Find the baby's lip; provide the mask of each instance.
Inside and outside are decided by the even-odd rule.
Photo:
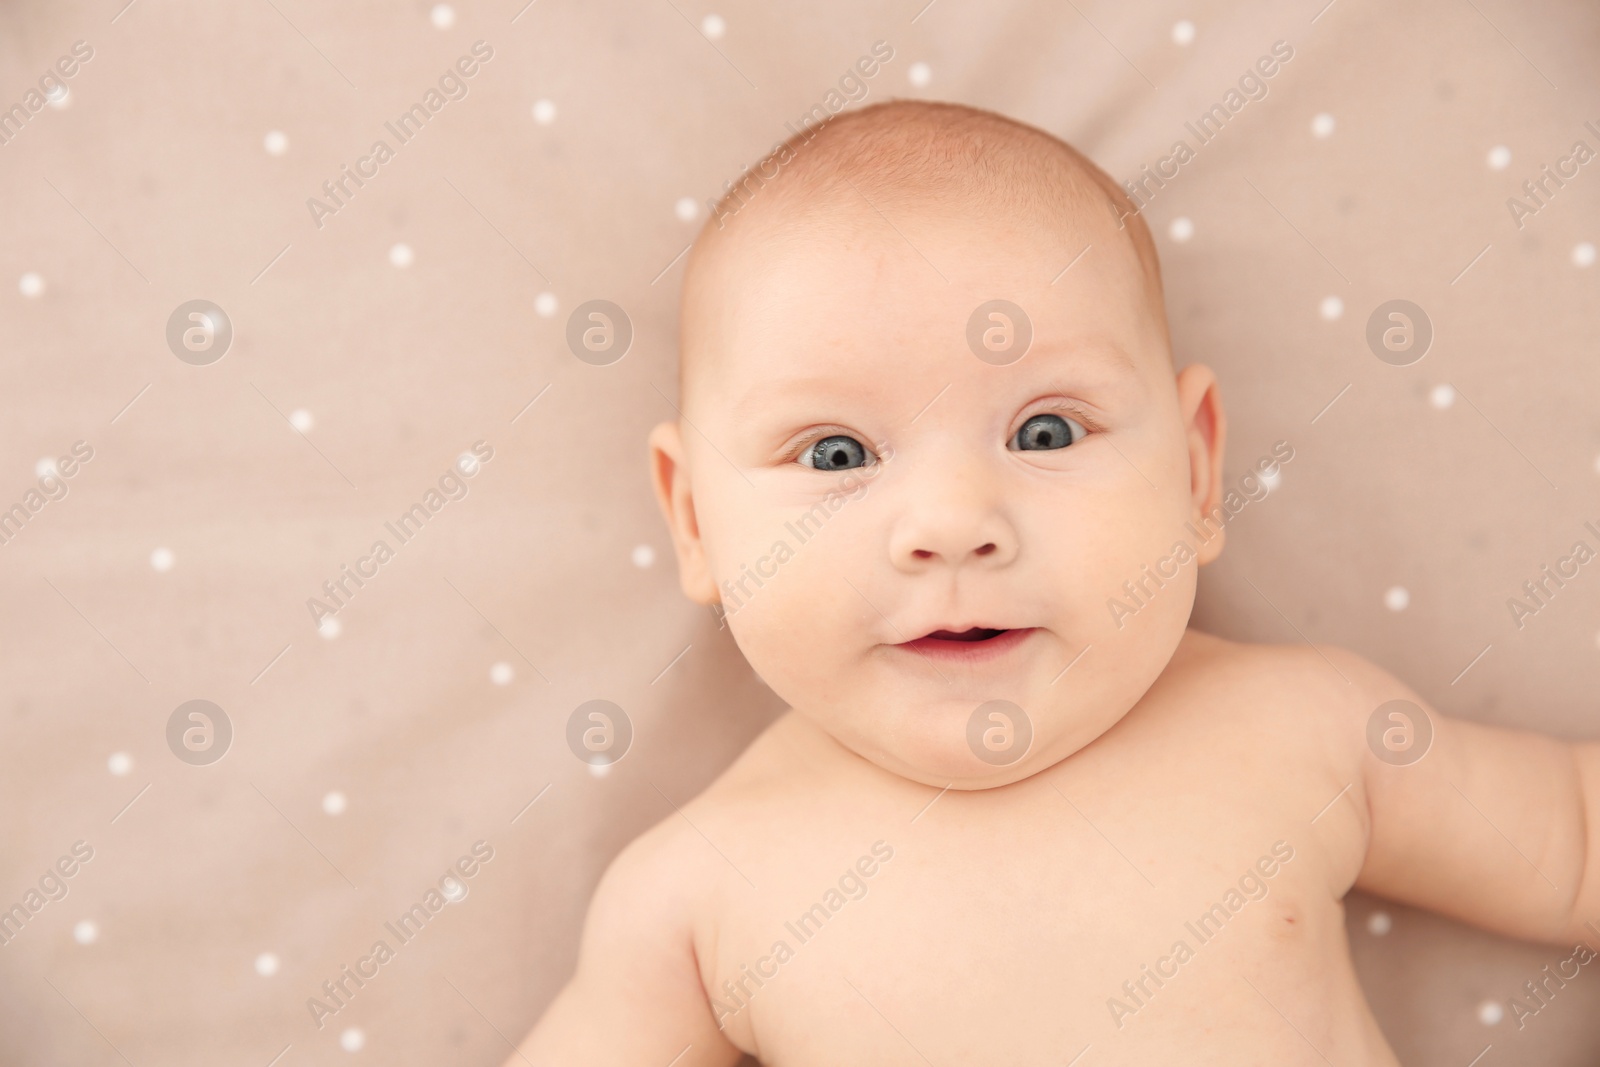
[[[1006,657],[1012,650],[1025,644],[1036,628],[1004,628],[975,626],[958,629],[950,628],[936,629],[919,638],[897,644],[891,647],[913,653],[923,658],[954,664],[980,665]]]

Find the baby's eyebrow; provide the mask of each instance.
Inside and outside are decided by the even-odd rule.
[[[1138,377],[1140,373],[1138,363],[1119,342],[1109,338],[1088,338],[1061,342],[1036,341],[1025,358],[1037,356],[1077,357],[1096,364],[1115,373]]]
[[[1113,391],[1129,398],[1144,390],[1144,379],[1136,359],[1114,338],[1097,337],[1035,343],[1023,360],[1007,369],[1027,371],[1047,357],[1053,362],[1037,381],[1040,387],[1063,393]],[[730,419],[737,424],[747,424],[755,417],[779,412],[785,414],[823,396],[860,396],[860,386],[840,380],[836,375],[800,373],[758,384],[731,406]]]
[[[733,405],[730,411],[730,419],[736,424],[745,424],[757,415],[770,413],[775,409],[781,409],[786,402],[808,399],[823,394],[848,394],[851,390],[834,376],[798,375],[758,384]]]

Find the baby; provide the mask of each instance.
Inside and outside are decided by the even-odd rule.
[[[1042,131],[964,106],[896,101],[847,113],[779,149],[776,177],[741,182],[702,232],[689,259],[681,317],[681,417],[650,434],[652,473],[688,597],[719,609],[749,664],[790,707],[711,787],[628,846],[602,878],[588,914],[576,973],[509,1064],[662,1067],[735,1064],[745,1053],[771,1065],[1396,1064],[1353,975],[1341,899],[1355,887],[1512,936],[1572,946],[1585,962],[1600,943],[1600,748],[1442,718],[1403,683],[1352,653],[1324,645],[1239,645],[1188,628],[1199,567],[1217,558],[1239,497],[1224,482],[1225,415],[1213,372],[1196,363],[1174,372],[1155,246],[1123,190],[1079,153]],[[1268,480],[1294,452],[1283,445],[1250,469]]]

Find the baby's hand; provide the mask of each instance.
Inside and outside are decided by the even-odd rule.
[[[738,1062],[742,1054],[718,1029],[702,986],[693,939],[693,917],[697,896],[686,851],[673,846],[679,829],[669,821],[636,840],[616,858],[598,885],[586,918],[576,972],[530,1035],[506,1062],[506,1067],[582,1064],[586,1067],[637,1067],[642,1064],[677,1067],[727,1067]]]

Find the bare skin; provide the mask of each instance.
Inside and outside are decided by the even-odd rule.
[[[1572,946],[1600,924],[1600,748],[1446,719],[1388,673],[1336,647],[1238,645],[1188,629],[1197,569],[1221,552],[1225,530],[1194,536],[1229,498],[1221,464],[1227,427],[1214,375],[1200,363],[1173,374],[1164,325],[1150,315],[1137,262],[1109,212],[1085,211],[1070,221],[896,207],[895,222],[848,201],[828,207],[844,223],[809,232],[763,228],[758,210],[736,219],[743,231],[693,259],[685,297],[685,423],[663,423],[651,437],[653,474],[688,596],[727,608],[727,623],[752,666],[792,707],[705,792],[635,842],[610,867],[590,907],[577,973],[509,1064],[716,1065],[753,1054],[766,1064],[1396,1064],[1354,979],[1341,900],[1354,886],[1509,935]],[[1001,367],[976,357],[963,340],[971,310],[999,295],[1027,309],[1035,339],[1026,357]],[[1413,701],[1433,725],[1432,745],[1419,761],[1391,765],[1368,745],[1368,719],[1393,699]],[[974,746],[968,722],[996,699],[1018,709],[1032,738],[1001,760]],[[1109,604],[1180,541],[1193,549],[1124,613]],[[860,481],[802,544],[787,532],[853,472]],[[993,655],[926,634],[1005,630]],[[1066,447],[1022,448],[1030,425],[1071,434]],[[851,459],[836,471],[809,465],[820,456]]]
[[[1501,825],[1526,828],[1517,844],[1571,895],[1581,852],[1580,786],[1570,749],[1552,740],[1433,717],[1438,732],[1428,756],[1411,767],[1385,767],[1363,744],[1368,706],[1417,695],[1348,652],[1324,648],[1350,684],[1306,648],[1237,645],[1190,630],[1158,684],[1110,732],[1044,772],[996,789],[940,792],[880,770],[792,712],[774,725],[707,792],[629,847],[606,877],[591,909],[579,971],[522,1050],[533,1063],[661,1063],[730,1064],[744,1051],[772,1064],[1065,1063],[1091,1045],[1082,1063],[1127,1064],[1395,1064],[1351,971],[1341,899],[1353,885],[1512,935],[1566,944],[1595,938],[1580,921],[1600,918],[1592,893],[1577,913],[1450,788],[1456,782]],[[1294,849],[1253,898],[1202,942],[1190,928],[1278,843]],[[879,840],[894,852],[825,923],[792,927]],[[1136,1006],[1124,990],[1181,941],[1193,952],[1129,1014],[1111,1011],[1111,998]],[[1591,783],[1600,765],[1588,745],[1582,750]],[[780,965],[772,950],[782,940],[794,954]],[[748,975],[757,965],[770,975],[759,988]]]

